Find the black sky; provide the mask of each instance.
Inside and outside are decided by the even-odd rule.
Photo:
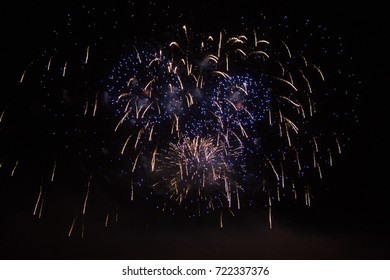
[[[66,238],[66,227],[60,220],[57,224],[40,224],[31,215],[31,197],[25,197],[16,189],[8,189],[0,182],[2,204],[0,243],[1,259],[183,259],[361,259],[388,259],[390,255],[390,190],[388,176],[388,143],[389,127],[387,122],[388,68],[387,39],[389,35],[387,16],[382,6],[374,2],[340,1],[336,4],[324,1],[313,1],[309,4],[299,1],[295,3],[279,1],[255,1],[251,0],[220,4],[209,1],[200,1],[190,4],[183,0],[175,4],[180,9],[191,10],[192,15],[204,17],[205,24],[224,21],[241,13],[244,17],[260,9],[268,17],[288,15],[292,21],[309,18],[325,25],[341,35],[345,42],[346,49],[353,58],[354,72],[362,83],[359,89],[360,97],[358,104],[359,125],[350,132],[351,141],[341,161],[325,180],[332,191],[326,194],[312,210],[297,209],[295,213],[275,218],[276,224],[274,231],[268,231],[256,215],[250,215],[222,230],[209,225],[165,225],[155,221],[153,226],[133,229],[131,225],[123,225],[108,232],[97,231],[96,235],[83,240]],[[64,19],[63,11],[80,1],[14,1],[4,4],[1,28],[2,46],[2,109],[12,97],[12,89],[32,56],[41,51],[42,43],[51,32],[53,23]],[[288,213],[288,209],[281,209],[280,214]],[[91,225],[91,231],[98,225]],[[152,211],[143,215],[153,215]],[[226,8],[224,13],[218,12]]]

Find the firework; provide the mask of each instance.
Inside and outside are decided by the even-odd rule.
[[[245,192],[256,187],[249,185],[251,180],[264,182],[263,189],[269,197],[275,197],[279,202],[282,196],[293,196],[298,199],[296,185],[301,186],[303,199],[310,206],[311,189],[306,181],[307,173],[313,169],[320,179],[322,175],[321,165],[332,165],[332,154],[338,150],[337,139],[333,135],[315,135],[311,128],[315,123],[316,108],[318,101],[325,97],[323,92],[316,90],[311,84],[325,84],[325,78],[319,66],[308,61],[302,53],[294,53],[284,41],[270,42],[264,39],[258,39],[257,30],[248,35],[229,36],[224,32],[219,32],[215,40],[213,36],[191,33],[185,25],[182,29],[182,37],[165,45],[154,51],[134,47],[111,72],[108,89],[119,120],[114,131],[133,132],[126,139],[123,149],[129,147],[129,154],[133,155],[131,172],[138,168],[162,174],[157,185],[167,186],[181,204],[193,187],[198,197],[196,201],[207,200],[206,208],[214,209],[213,194],[207,199],[200,191],[217,185],[221,187],[223,196],[218,196],[218,206],[232,208],[232,188],[236,194],[236,208],[240,208],[238,188]],[[319,144],[320,138],[334,138],[324,146]],[[327,160],[321,156],[324,150],[330,155]],[[250,165],[250,172],[242,172]]]
[[[324,100],[337,100],[339,94],[323,69],[319,56],[328,54],[326,48],[313,53],[305,43],[303,48],[296,47],[297,43],[289,36],[277,38],[279,34],[270,28],[246,26],[237,32],[228,29],[199,31],[194,26],[174,24],[163,32],[157,32],[154,24],[152,35],[134,27],[135,19],[132,26],[124,31],[133,33],[135,39],[111,40],[108,33],[120,29],[117,20],[106,34],[107,39],[89,25],[78,32],[89,36],[74,35],[75,43],[58,46],[46,51],[23,70],[18,80],[21,91],[31,90],[38,93],[36,99],[40,109],[36,116],[37,125],[30,129],[29,136],[46,140],[41,147],[26,148],[23,152],[30,155],[33,160],[11,155],[13,166],[9,172],[12,177],[21,176],[23,166],[36,165],[39,171],[29,175],[41,178],[33,211],[41,219],[44,200],[50,200],[50,185],[75,185],[75,204],[68,233],[71,237],[79,223],[81,236],[85,235],[85,222],[98,193],[102,193],[107,207],[101,223],[107,227],[111,221],[118,221],[118,206],[115,201],[126,196],[131,204],[138,200],[151,200],[161,209],[168,209],[173,214],[183,208],[188,216],[217,212],[222,228],[224,212],[232,214],[254,204],[263,205],[268,212],[269,227],[272,228],[272,206],[279,201],[291,199],[311,206],[313,195],[312,183],[320,180],[341,152],[343,134],[332,127],[338,120],[337,115],[329,111]],[[19,133],[10,133],[10,138],[18,140],[16,145],[24,146],[24,138],[19,135],[27,128],[22,124]],[[8,105],[1,113],[0,124],[4,124],[11,113]],[[65,40],[72,38],[72,31],[67,30]],[[174,206],[168,207],[167,200],[172,200]]]

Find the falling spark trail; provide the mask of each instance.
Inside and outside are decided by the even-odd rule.
[[[272,203],[270,193],[268,193],[268,217],[269,227],[271,230],[273,226],[272,221]]]
[[[86,195],[84,201],[83,207],[83,211],[82,213],[84,216],[86,212],[86,208],[89,195],[90,189],[90,184],[92,179],[92,175],[91,175],[88,182],[87,186],[87,190]]]
[[[85,116],[87,114],[88,110],[89,103],[88,102],[88,97],[86,97],[85,107],[84,114]]]
[[[295,188],[295,185],[293,181],[292,186],[292,190],[294,194],[294,199],[297,200],[298,199],[297,192]]]
[[[52,171],[51,182],[55,181],[54,180],[56,168],[57,161],[55,159],[53,169]]]
[[[333,166],[333,162],[331,150],[329,149],[328,148],[329,158],[329,165],[332,166]]]
[[[86,54],[84,62],[84,64],[87,64],[88,62],[89,56],[89,52],[90,48],[91,47],[87,46]]]
[[[311,205],[311,200],[310,195],[311,197],[310,192],[308,188],[306,188],[305,195],[305,202],[307,207],[310,207]]]
[[[24,79],[27,69],[25,70],[24,71],[20,79],[20,83],[22,83]]]
[[[134,187],[133,180],[131,180],[131,198],[130,196],[131,201],[134,201]]]
[[[106,215],[105,224],[106,229],[108,227],[109,217],[109,213],[107,213]]]
[[[272,122],[271,111],[272,110],[268,109],[268,113],[269,125],[272,126]]]
[[[317,167],[320,179],[322,179],[322,174],[320,165],[317,163],[317,166],[315,167]]]
[[[315,146],[315,150],[318,154],[319,150],[318,145],[315,137],[313,135],[312,140],[313,138],[313,142]]]
[[[83,214],[84,216],[86,212],[86,208],[89,195],[89,187],[88,187],[85,198],[83,206]]]
[[[39,194],[34,208],[33,216],[34,215],[35,217],[38,207],[39,203],[41,199],[42,193],[42,185],[41,183],[40,188]]]
[[[121,155],[123,155],[129,141],[132,136],[132,134],[130,134],[126,140],[123,146],[121,151]]]
[[[126,117],[130,114],[131,110],[132,109],[126,111],[126,112],[120,120],[114,130],[115,131],[117,131],[119,127],[124,121]]]
[[[154,151],[152,156],[151,167],[152,172],[153,172],[155,168],[156,158],[157,150],[157,146]]]
[[[68,233],[68,237],[70,237],[72,234],[75,224],[76,220],[78,217],[78,215],[76,215],[73,220],[70,228]]]
[[[319,67],[313,64],[311,64],[317,71],[320,75],[323,82],[324,81],[325,81],[324,75],[323,74]]]
[[[82,239],[84,239],[85,233],[85,225],[86,224],[82,223],[81,238]]]
[[[4,109],[0,117],[0,123],[1,123],[5,114],[6,110],[7,109]]]
[[[3,165],[4,161],[6,157],[6,155],[5,155],[0,163],[0,170]]]
[[[222,30],[219,35],[218,51],[217,55],[219,59],[220,56],[222,43]]]
[[[237,205],[237,209],[240,210],[241,208],[240,197],[237,185],[236,187],[236,191]]]
[[[95,97],[94,108],[93,113],[93,117],[95,117],[97,109],[98,97],[98,92],[97,92]]]
[[[287,84],[297,92],[298,90],[291,82],[279,77],[275,77],[275,79],[279,80]]]
[[[289,58],[291,58],[291,53],[289,48],[285,42],[283,41],[281,41],[282,43],[285,47],[288,53]]]
[[[276,170],[272,162],[266,157],[265,157],[270,165],[276,177],[277,181],[279,181],[279,175]]]
[[[65,61],[65,63],[63,67],[63,69],[62,76],[65,77],[66,75],[67,67],[67,63],[69,62]]]
[[[336,138],[335,138],[338,150],[339,154],[341,154],[341,147],[339,143],[337,136]]]
[[[133,173],[134,173],[138,159],[140,155],[140,153],[139,153],[136,158],[133,165],[132,172]]]
[[[41,219],[42,215],[43,206],[44,204],[44,200],[45,200],[43,196],[42,201],[40,207],[38,218]]]
[[[137,135],[137,138],[134,145],[134,149],[136,149],[139,141],[141,137],[141,135],[143,131],[144,130],[140,129]]]
[[[19,160],[17,160],[11,173],[11,177],[15,176],[14,175],[19,162]]]
[[[47,67],[47,71],[50,71],[51,65],[52,60],[53,56],[51,56],[48,61]]]
[[[298,166],[298,170],[301,171],[301,165],[299,155],[297,150],[295,148],[296,157],[296,161]]]

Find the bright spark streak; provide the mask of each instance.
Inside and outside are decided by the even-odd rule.
[[[49,59],[47,66],[47,71],[49,71],[51,67],[51,64],[53,56],[52,55]]]
[[[18,162],[20,161],[17,160],[11,173],[11,177],[14,176],[16,169],[18,165]]]
[[[98,97],[98,91],[95,96],[94,108],[93,113],[93,117],[95,117],[97,109]]]
[[[66,60],[64,64],[62,76],[65,77],[66,76],[67,64],[68,63]]]
[[[268,217],[269,227],[271,230],[273,225],[272,224],[272,202],[271,197],[269,192],[268,194]]]
[[[132,173],[134,173],[138,159],[140,155],[140,154],[139,152],[134,162],[132,170]]]
[[[20,79],[20,83],[22,83],[24,79],[27,69],[25,70],[24,71]]]
[[[76,215],[72,222],[70,229],[68,233],[68,237],[70,237],[72,234],[76,220],[78,217],[78,215]]]
[[[269,158],[265,156],[266,159],[269,163],[276,177],[277,181],[279,181],[279,177],[280,179],[279,175],[276,170],[273,164]]]
[[[132,136],[132,134],[130,134],[126,140],[123,146],[121,151],[121,155],[123,155],[129,141]]]
[[[54,180],[56,168],[56,164],[57,164],[55,159],[53,169],[52,171],[51,182],[55,181]]]
[[[87,186],[87,190],[83,205],[83,209],[82,213],[84,216],[86,212],[86,208],[89,195],[90,190],[90,186],[92,178],[92,175],[91,175],[88,182]]]
[[[151,166],[151,168],[152,172],[153,172],[155,168],[156,159],[157,149],[157,145],[152,155]]]
[[[0,117],[0,123],[1,123],[5,114],[6,110],[7,109],[4,109]]]
[[[88,97],[86,97],[86,101],[85,106],[84,115],[86,115],[88,110]]]
[[[291,54],[290,50],[286,43],[283,41],[281,41],[282,43],[285,47],[288,53],[289,58],[293,57],[291,55]]]
[[[42,193],[42,183],[40,186],[40,189],[38,197],[34,208],[33,214],[35,217],[37,210],[38,206],[41,199]]]
[[[89,55],[90,48],[91,47],[87,46],[85,60],[84,59],[84,64],[87,64],[88,63]]]
[[[218,50],[217,55],[219,59],[220,56],[221,49],[222,43],[222,30],[219,35],[221,35],[219,37]]]
[[[274,77],[274,78],[283,82],[287,84],[295,90],[293,91],[298,91],[298,90],[291,82],[279,77]]]

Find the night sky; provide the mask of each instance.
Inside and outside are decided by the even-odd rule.
[[[296,25],[308,18],[328,27],[329,33],[339,34],[343,38],[346,53],[353,57],[350,67],[360,83],[351,90],[360,94],[356,106],[359,122],[357,126],[347,128],[350,140],[342,156],[321,182],[321,190],[310,208],[290,203],[280,204],[274,211],[274,228],[270,231],[266,222],[267,213],[264,207],[226,218],[223,229],[219,228],[218,216],[208,217],[203,220],[190,221],[181,216],[173,218],[156,210],[152,210],[139,203],[126,209],[125,200],[119,200],[118,206],[131,211],[119,213],[119,222],[106,229],[101,226],[101,221],[92,218],[86,229],[86,237],[82,239],[78,236],[67,237],[72,218],[70,214],[59,211],[57,206],[65,206],[71,198],[69,193],[53,192],[60,205],[52,205],[48,202],[41,221],[32,215],[37,194],[37,180],[29,176],[12,178],[4,170],[6,163],[0,171],[0,196],[1,200],[0,233],[0,250],[2,259],[388,259],[390,255],[390,195],[387,172],[388,162],[387,152],[388,142],[387,104],[388,74],[387,68],[388,52],[387,48],[388,26],[385,10],[378,4],[370,2],[370,6],[349,1],[332,4],[325,2],[314,2],[308,5],[298,0],[296,4],[279,1],[241,1],[229,4],[213,4],[208,1],[197,1],[191,4],[171,1],[172,10],[182,11],[202,22],[201,28],[212,27],[217,28],[237,19],[237,15],[244,17],[253,17],[256,11],[261,11],[269,18],[279,18],[285,15]],[[15,1],[3,5],[2,28],[2,72],[1,111],[15,100],[22,100],[21,108],[29,108],[34,112],[34,102],[26,91],[26,98],[15,97],[15,89],[27,64],[48,45],[54,44],[51,38],[53,28],[66,22],[66,10],[71,10],[80,5],[77,1],[55,1],[49,4],[44,1]],[[33,129],[39,127],[27,113],[18,116],[18,123],[22,123],[26,131],[17,133],[21,137],[31,137],[30,145],[44,145],[46,140],[34,138]],[[6,147],[10,144],[3,127],[7,120],[5,114],[4,122],[0,123],[0,133],[1,156],[7,155]],[[98,215],[105,211],[98,205],[92,205]],[[25,173],[34,174],[34,167]],[[142,23],[137,32],[143,33]],[[69,170],[75,167],[69,162]]]

